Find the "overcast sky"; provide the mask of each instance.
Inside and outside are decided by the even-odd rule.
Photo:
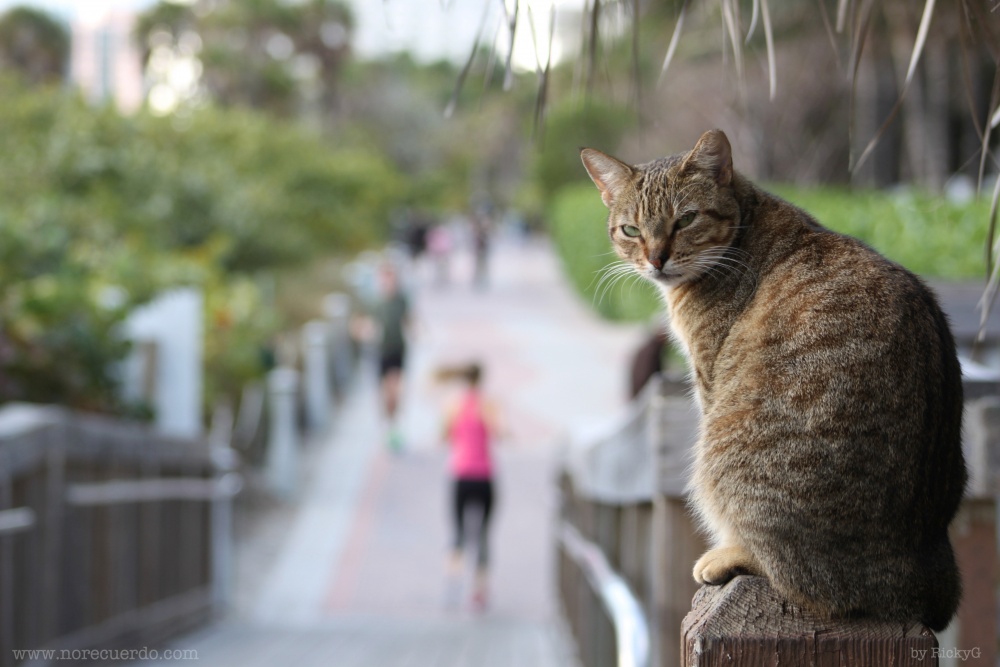
[[[408,50],[421,60],[433,60],[445,57],[461,62],[467,56],[482,22],[484,8],[488,13],[484,39],[492,39],[501,20],[502,8],[496,0],[346,0],[353,8],[357,21],[354,42],[355,52],[362,57],[378,56],[390,52]],[[30,4],[49,10],[67,20],[97,15],[113,8],[128,8],[139,10],[152,4],[155,0],[0,0],[0,10],[19,4]],[[546,36],[549,10],[554,3],[559,10],[581,7],[583,0],[534,0],[528,3],[521,2],[522,9],[530,4],[533,8],[535,19],[542,23],[537,31],[541,40]],[[529,30],[519,30],[520,37],[515,53],[520,64],[529,68],[535,60]],[[527,11],[521,17],[521,26],[527,28]]]

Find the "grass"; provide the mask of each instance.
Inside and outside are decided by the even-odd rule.
[[[981,200],[964,204],[949,202],[942,198],[919,192],[852,191],[830,188],[803,189],[785,185],[776,185],[766,188],[807,211],[829,228],[861,239],[891,259],[919,274],[937,279],[960,280],[982,279],[985,273],[985,242],[990,202]],[[550,232],[569,279],[583,299],[604,318],[628,322],[647,320],[662,307],[653,287],[644,281],[626,278],[607,289],[607,281],[600,283],[601,274],[618,259],[612,252],[606,229],[607,213],[595,188],[588,183],[568,186],[558,193],[551,208]]]

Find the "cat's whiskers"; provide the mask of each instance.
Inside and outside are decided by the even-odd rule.
[[[602,286],[608,281],[612,279],[621,269],[614,265],[610,265],[601,270],[601,273],[596,285],[593,286],[593,290],[596,298],[601,291]]]
[[[608,265],[601,270],[601,277],[594,289],[595,295],[598,305],[602,303],[604,297],[615,284],[634,271],[632,266],[624,261],[617,261]]]
[[[644,282],[643,278],[638,273],[634,273],[629,280],[629,298],[631,299],[633,289],[634,289],[636,284],[643,284]]]
[[[757,285],[757,279],[753,270],[748,264],[727,255],[723,252],[715,252],[709,251],[697,257],[693,263],[695,268],[719,278],[724,278],[728,276],[737,274],[741,277],[747,275],[753,280],[755,290]]]
[[[748,259],[749,257],[746,252],[736,248],[729,248],[722,251],[717,250],[713,251],[708,251],[700,255],[698,259],[710,262],[719,267],[724,267],[733,271],[738,271],[743,275],[749,275],[753,280],[756,287],[757,277],[753,268],[745,261],[738,259],[730,254],[742,255]]]
[[[703,275],[708,274],[719,279],[724,279],[727,275],[720,266],[712,262],[703,260],[697,260],[693,263],[693,267],[699,271]]]
[[[628,272],[619,272],[609,281],[605,285],[599,296],[598,304],[603,303],[604,296],[608,294],[614,286],[630,276]]]
[[[594,271],[595,276],[585,289],[586,290],[590,290],[592,286],[596,290],[604,280],[608,277],[608,273],[614,269],[617,269],[619,265],[625,265],[624,261],[619,260],[608,264]],[[597,286],[593,286],[595,281],[597,281]]]

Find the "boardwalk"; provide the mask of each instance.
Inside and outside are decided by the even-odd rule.
[[[174,648],[195,649],[202,664],[244,666],[293,664],[298,666],[509,665],[524,667],[574,664],[572,655],[562,636],[554,601],[552,535],[555,505],[554,475],[557,447],[569,432],[613,415],[624,403],[626,360],[640,333],[636,328],[613,327],[595,321],[562,282],[556,261],[545,245],[506,243],[497,249],[491,288],[478,292],[468,286],[468,264],[458,261],[452,286],[436,290],[417,277],[414,303],[417,322],[402,418],[407,451],[394,457],[385,450],[370,369],[361,374],[355,390],[342,407],[331,435],[309,448],[305,481],[298,503],[277,511],[240,540],[235,609],[228,619],[173,643]],[[499,503],[494,534],[491,607],[477,615],[465,604],[451,611],[444,606],[444,559],[447,549],[445,453],[438,443],[440,408],[448,390],[434,385],[431,374],[438,364],[474,358],[485,362],[487,390],[499,400],[510,435],[499,446]]]

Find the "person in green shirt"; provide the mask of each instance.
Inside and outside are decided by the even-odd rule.
[[[380,276],[381,299],[376,306],[374,315],[381,331],[379,350],[379,366],[380,388],[384,409],[389,428],[388,440],[389,448],[398,453],[402,448],[402,437],[397,424],[397,418],[404,365],[406,356],[406,331],[409,326],[409,302],[400,288],[398,277],[393,267],[387,265],[382,268]]]

